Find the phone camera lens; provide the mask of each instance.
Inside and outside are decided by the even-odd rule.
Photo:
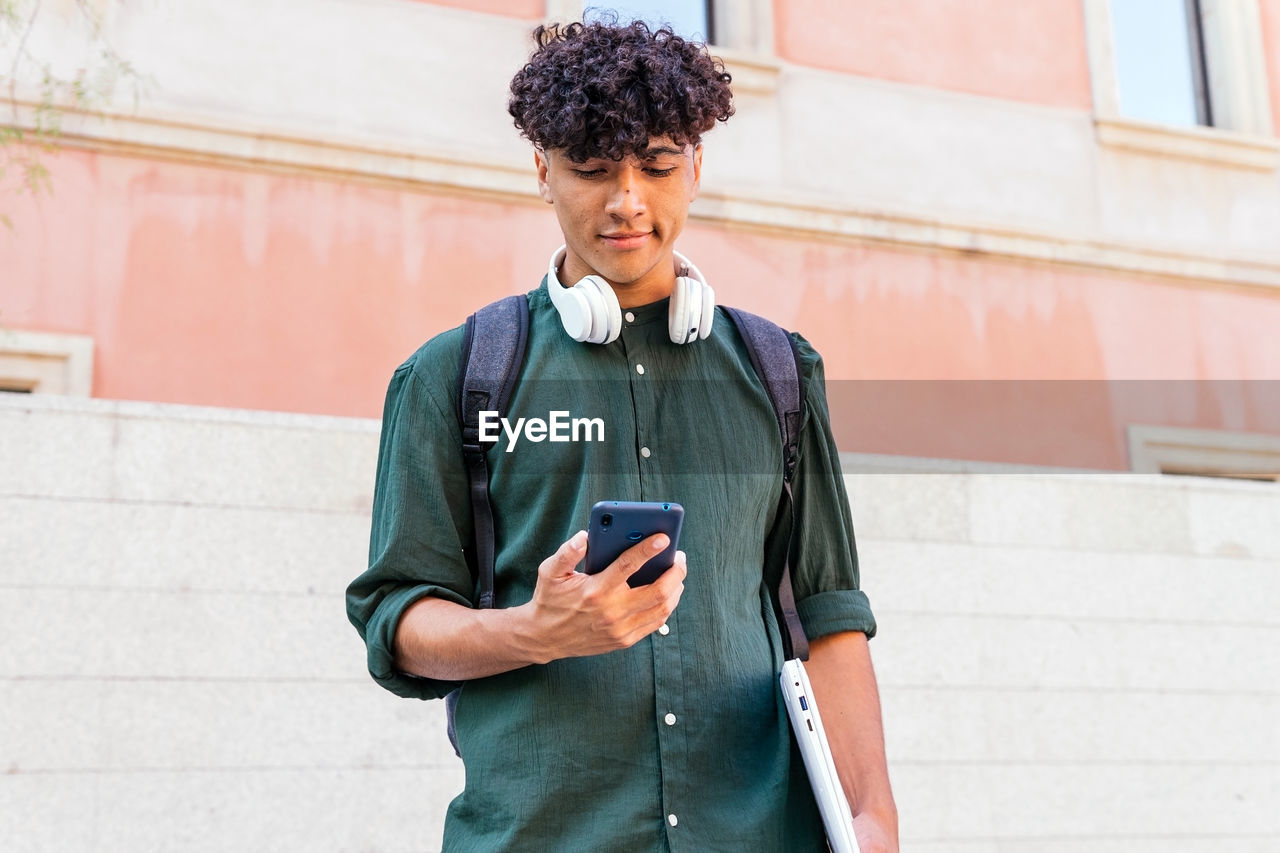
[[[662,504],[662,508],[665,512],[666,511],[670,509],[670,504],[666,503]]]
[[[601,528],[607,528],[612,524],[613,518],[612,514],[606,513],[601,516]]]

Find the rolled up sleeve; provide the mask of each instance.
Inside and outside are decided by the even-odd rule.
[[[401,616],[409,606],[424,597],[441,597],[470,607],[470,603],[449,590],[435,585],[419,585],[408,587],[393,587],[384,594],[362,633],[366,643],[369,673],[377,683],[398,696],[423,699],[441,698],[461,683],[415,676],[396,669],[394,658],[394,638]]]
[[[806,382],[806,410],[793,486],[795,516],[793,582],[797,603],[797,610],[809,640],[843,631],[859,631],[872,638],[876,631],[876,622],[867,596],[860,589],[859,565],[848,498],[830,423],[821,358],[803,338],[796,335]]]
[[[347,615],[366,644],[369,673],[377,683],[399,696],[425,699],[442,697],[458,685],[454,682],[418,677],[400,671],[395,667],[394,640],[399,621],[408,606],[428,595],[472,607],[473,581],[462,550],[473,533],[458,423],[449,406],[447,370],[455,373],[460,346],[448,333],[428,343],[394,373],[388,389],[384,409],[373,505],[368,569],[351,583],[346,592]]]

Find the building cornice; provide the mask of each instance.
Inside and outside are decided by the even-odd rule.
[[[1094,122],[1099,143],[1109,147],[1230,167],[1272,173],[1280,166],[1280,140],[1215,128],[1170,126],[1116,117],[1109,118],[1095,117]]]
[[[703,190],[699,200],[701,218],[737,226],[756,227],[774,234],[781,231],[799,236],[817,236],[966,255],[1170,278],[1201,286],[1230,285],[1280,289],[1280,258],[1217,257],[1205,254],[1018,228],[999,224],[874,209],[863,209],[811,200],[789,200],[779,195],[753,197],[740,193],[720,193]]]
[[[1192,286],[1280,289],[1280,257],[1217,256],[1173,247],[1149,246],[968,219],[854,206],[771,191],[751,192],[705,186],[690,214],[696,220],[772,234],[962,254],[967,256],[1157,276]],[[346,139],[159,112],[77,114],[67,109],[59,142],[63,147],[146,158],[373,183],[396,188],[470,195],[516,202],[540,203],[531,167],[471,152],[391,145],[382,141]],[[17,103],[17,126],[33,127],[35,103]]]

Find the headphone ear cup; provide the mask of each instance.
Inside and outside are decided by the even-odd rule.
[[[576,341],[581,342],[586,341],[590,336],[592,327],[591,310],[587,297],[577,287],[564,289],[560,297],[560,303],[557,307],[562,323],[567,334]]]
[[[689,318],[688,279],[684,277],[677,277],[673,291],[669,308],[669,337],[672,342],[683,345],[688,339],[688,322]]]
[[[587,277],[596,285],[604,307],[603,318],[606,322],[603,332],[604,336],[601,343],[611,343],[619,337],[622,329],[622,311],[615,292],[603,278],[596,276],[591,276]]]
[[[700,282],[690,277],[684,277],[685,287],[685,296],[684,300],[686,305],[682,342],[687,343],[697,339],[703,310],[703,302]]]
[[[700,285],[702,301],[702,309],[699,321],[699,339],[706,339],[711,333],[715,317],[715,298],[714,289],[703,281]]]
[[[591,333],[587,340],[592,343],[602,344],[612,342],[621,331],[621,311],[614,293],[607,283],[597,276],[586,276],[573,289],[581,291],[591,309]]]
[[[584,340],[591,343],[600,343],[606,329],[606,322],[604,318],[604,305],[600,295],[593,284],[584,279],[571,288],[580,295],[585,305],[588,319],[587,326],[587,333]]]

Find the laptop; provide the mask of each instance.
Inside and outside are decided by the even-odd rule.
[[[842,788],[809,681],[802,662],[797,659],[784,662],[780,676],[780,685],[792,726],[825,827],[829,845],[833,853],[860,853],[853,829],[851,810]]]

